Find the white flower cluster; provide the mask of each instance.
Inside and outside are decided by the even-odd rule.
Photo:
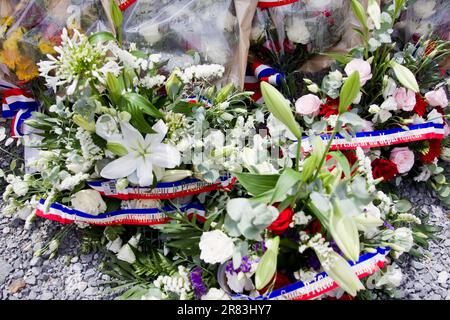
[[[166,77],[162,75],[150,76],[148,75],[141,79],[140,78],[139,85],[140,85],[145,88],[150,89],[161,87],[165,83],[166,79]]]
[[[412,223],[421,224],[421,220],[416,216],[412,214],[406,213],[402,213],[397,215],[397,219],[395,220],[399,221]]]
[[[361,174],[366,176],[368,187],[369,192],[375,192],[376,190],[375,181],[372,174],[372,169],[371,162],[370,158],[365,155],[363,149],[359,147],[356,150],[356,155],[358,159],[358,172]]]
[[[62,191],[66,190],[70,191],[72,190],[78,185],[89,178],[89,174],[83,173],[78,173],[74,175],[70,175],[68,172],[64,171],[60,172],[60,176],[62,180],[54,186],[57,190]]]
[[[324,269],[329,269],[333,266],[334,262],[333,257],[329,254],[334,251],[329,245],[329,243],[325,240],[321,234],[316,234],[311,237],[305,232],[301,230],[300,235],[300,239],[303,243],[299,248],[299,252],[302,253],[308,248],[313,249],[317,254],[317,255],[321,257],[320,261]]]
[[[296,225],[306,225],[312,220],[312,216],[308,215],[304,215],[306,214],[302,211],[295,213],[293,217],[293,221],[290,226],[290,227],[294,227]]]
[[[224,75],[225,69],[222,65],[216,64],[206,64],[204,65],[197,65],[191,66],[187,68],[182,72],[178,72],[177,74],[184,83],[189,83],[195,80],[205,81],[209,81],[220,78]]]
[[[12,175],[13,174],[8,174],[10,175],[7,175],[5,180],[11,185],[10,189],[5,191],[5,195],[6,193],[7,195],[9,190],[13,191],[17,196],[22,196],[26,195],[29,189],[28,183],[26,181],[25,176],[23,180],[21,177]]]
[[[79,140],[83,157],[86,161],[90,161],[92,162],[97,160],[101,160],[103,157],[103,152],[101,148],[100,148],[93,142],[91,134],[87,131],[79,127],[75,136]]]
[[[376,196],[376,197],[380,202],[377,207],[379,208],[382,214],[383,219],[387,213],[391,213],[395,214],[396,213],[396,209],[394,204],[391,198],[388,196],[382,191],[377,191]]]
[[[184,266],[178,266],[178,273],[174,275],[170,276],[160,276],[152,283],[162,291],[162,298],[168,298],[171,293],[177,294],[180,298],[180,300],[187,300],[188,296],[187,296],[192,290],[192,286],[189,279],[189,274],[187,270]]]

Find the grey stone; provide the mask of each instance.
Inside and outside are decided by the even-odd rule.
[[[0,285],[4,283],[6,279],[6,278],[13,269],[13,267],[3,259],[0,259]]]
[[[76,256],[74,257],[72,257],[70,261],[71,263],[75,263],[78,262],[79,258]]]
[[[79,282],[77,285],[77,289],[81,292],[83,292],[85,289],[86,291],[86,289],[88,285],[86,282]]]
[[[36,283],[36,277],[33,275],[26,277],[25,280],[26,283],[31,285],[35,285]]]
[[[82,271],[83,267],[81,263],[75,263],[77,264],[73,264],[72,267],[74,271]]]
[[[49,300],[53,299],[54,296],[53,293],[49,292],[43,292],[45,293],[41,294],[40,299],[43,300]]]
[[[92,255],[89,254],[87,255],[82,254],[80,257],[82,262],[84,263],[88,263],[91,262],[93,258]]]
[[[10,228],[9,227],[5,227],[4,229],[3,227],[2,233],[4,234],[8,234],[10,232]]]
[[[412,267],[418,270],[422,270],[424,267],[423,263],[416,261],[412,261],[411,266],[412,264]]]
[[[16,271],[13,276],[15,277],[13,278],[20,278],[24,276],[24,271],[20,269]]]
[[[89,296],[97,294],[97,289],[92,287],[90,287],[85,290],[85,294]]]
[[[42,265],[43,259],[40,257],[33,257],[30,262],[29,264],[33,267]]]
[[[438,283],[442,284],[446,283],[449,278],[449,275],[447,271],[443,271],[439,273],[437,281]]]

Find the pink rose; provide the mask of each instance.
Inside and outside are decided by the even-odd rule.
[[[370,63],[361,59],[355,59],[353,60],[347,64],[344,70],[346,72],[347,76],[351,76],[352,73],[356,71],[359,72],[360,78],[360,82],[361,86],[364,86],[367,82],[369,80],[372,78],[371,67]]]
[[[308,94],[308,95],[303,96],[297,100],[295,104],[296,110],[297,113],[302,115],[309,116],[315,116],[319,114],[320,108],[322,104],[322,102],[318,96],[312,94]]]
[[[390,160],[396,164],[397,166],[398,172],[401,174],[410,171],[414,164],[415,160],[414,153],[407,147],[397,147],[392,150],[390,156]]]
[[[406,111],[412,111],[414,108],[416,104],[416,100],[415,93],[411,90],[406,90],[406,89],[402,87],[395,90],[394,95],[393,95],[397,104],[398,108],[403,110]]]
[[[443,88],[441,87],[440,89],[433,91],[431,91],[425,94],[426,101],[432,106],[435,107],[439,106],[443,108],[447,107],[448,105],[448,99],[446,94]]]

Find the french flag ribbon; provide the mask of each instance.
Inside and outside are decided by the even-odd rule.
[[[187,98],[181,100],[192,104],[203,104],[204,107],[212,107],[213,104],[211,100],[206,98],[202,96],[196,97],[198,96],[190,96]]]
[[[255,76],[261,81],[265,81],[270,83],[273,85],[277,86],[281,85],[281,81],[283,77],[283,75],[275,69],[258,61],[256,61],[252,63],[252,69],[254,73]]]
[[[171,199],[218,190],[230,191],[236,181],[236,178],[231,176],[222,176],[216,182],[211,183],[192,178],[187,178],[174,182],[158,182],[155,188],[143,187],[129,187],[119,192],[116,188],[116,180],[104,180],[87,182],[89,186],[99,192],[103,196],[115,198],[123,200],[140,199],[151,199],[158,200]]]
[[[280,6],[290,4],[297,2],[299,1],[297,0],[259,0],[258,5],[258,7],[263,8],[267,8]]]
[[[332,278],[328,276],[326,272],[323,272],[316,275],[314,279],[308,282],[304,282],[300,281],[277,290],[272,291],[270,294],[253,298],[243,295],[232,295],[232,299],[245,300],[310,300],[318,297],[334,289],[340,287]],[[376,252],[363,254],[356,263],[350,261],[348,262],[356,275],[361,279],[370,276],[384,267],[386,255],[390,252],[390,248],[377,247]]]
[[[116,0],[120,9],[123,11],[125,10],[134,3],[137,1],[135,0]]]
[[[11,127],[11,137],[14,138],[19,138],[25,135],[26,134],[26,130],[24,127],[24,121],[28,119],[32,116],[32,112],[37,110],[33,109],[20,109],[14,116],[12,120]]]
[[[22,109],[25,110],[31,110],[35,111],[38,107],[39,103],[23,90],[19,88],[15,88],[11,89],[3,90],[2,99],[2,118],[13,118],[18,111]]]
[[[396,128],[392,129],[358,133],[352,137],[350,141],[346,140],[342,135],[336,135],[331,145],[331,150],[353,150],[359,147],[364,148],[374,148],[393,145],[425,140],[432,139],[444,139],[444,125],[438,123],[429,122],[415,125],[409,125],[407,130],[402,128]],[[309,140],[309,137],[303,137],[302,142],[302,147],[305,152],[309,152],[312,150],[312,146]],[[325,135],[321,135],[322,140],[327,141],[332,137],[329,133]]]
[[[99,226],[108,226],[121,224],[126,225],[156,225],[168,223],[171,220],[167,214],[174,213],[178,211],[176,207],[167,206],[160,208],[130,209],[126,209],[109,212],[97,215],[93,215],[73,209],[58,203],[52,203],[47,211],[45,208],[45,199],[41,199],[36,210],[36,215],[40,217],[66,224],[78,222],[86,223]],[[206,213],[204,207],[198,203],[190,203],[179,208],[180,211],[188,215],[197,215],[198,220],[205,220]]]
[[[264,102],[260,88],[260,82],[257,77],[253,75],[253,70],[252,72],[250,68],[247,68],[247,72],[245,78],[244,89],[247,91],[251,91],[255,93],[251,96],[251,99],[257,103],[261,104]]]

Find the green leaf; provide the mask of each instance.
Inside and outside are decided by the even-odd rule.
[[[10,166],[9,166],[11,171],[15,170],[15,169],[17,165],[17,160],[15,159],[13,159],[10,164]]]
[[[318,154],[318,152],[312,152],[309,157],[304,160],[303,165],[301,176],[301,180],[306,183],[310,177],[311,179],[311,177],[315,171],[319,163]]]
[[[106,84],[109,94],[109,96],[114,104],[119,104],[121,98],[121,94],[124,90],[123,82],[121,81],[111,73],[107,74]]]
[[[394,18],[395,20],[398,16],[404,5],[405,1],[406,0],[394,0],[394,8],[395,6],[394,13]]]
[[[122,11],[120,9],[117,3],[113,0],[114,1],[110,1],[111,5],[110,8],[110,12],[112,20],[116,29],[120,29],[122,25],[123,19]]]
[[[109,41],[116,41],[116,39],[113,34],[109,33],[111,32],[102,31],[93,34],[88,37],[88,41],[92,44],[95,45],[93,44],[101,43]]]
[[[148,99],[141,95],[137,93],[131,92],[132,93],[127,93],[123,96],[126,101],[130,104],[139,108],[144,113],[154,117],[155,118],[159,119],[164,117],[164,114],[155,107]]]
[[[267,250],[261,259],[258,265],[255,275],[255,279],[256,289],[259,290],[263,288],[268,285],[273,278],[276,272],[277,264],[277,259],[280,241],[279,236],[275,238],[271,239],[271,242]]]
[[[132,105],[128,105],[126,109],[130,114],[131,115],[131,119],[130,121],[133,126],[141,132],[149,134],[152,134],[156,132],[153,129],[149,124],[145,118],[144,115],[140,109],[136,106]]]
[[[343,153],[339,152],[330,152],[329,155],[338,162],[338,163],[343,171],[346,178],[350,178],[351,176],[350,165],[348,160],[344,155]]]
[[[347,107],[351,105],[358,95],[360,88],[360,76],[358,71],[354,71],[350,76],[344,83],[341,89],[340,96],[339,109],[339,113],[341,114],[347,111]]]
[[[356,18],[357,18],[361,25],[367,33],[368,29],[367,16],[366,16],[364,8],[358,0],[352,0],[352,10]]]
[[[246,173],[234,173],[234,174],[242,185],[251,195],[255,196],[259,196],[265,192],[272,191],[275,187],[280,176],[281,175],[265,175]]]
[[[297,184],[300,180],[302,176],[300,173],[290,168],[286,168],[280,176],[274,189],[270,204],[283,201],[288,195],[288,191]]]
[[[398,212],[401,213],[409,212],[412,208],[412,206],[410,202],[408,200],[402,199],[395,203],[395,206]]]
[[[348,55],[344,55],[339,53],[335,53],[331,52],[332,53],[323,53],[323,55],[327,56],[337,61],[342,64],[347,64],[353,59],[352,57]]]
[[[165,87],[168,96],[172,101],[176,100],[177,97],[181,90],[183,86],[183,83],[175,73],[172,73],[166,82]]]

